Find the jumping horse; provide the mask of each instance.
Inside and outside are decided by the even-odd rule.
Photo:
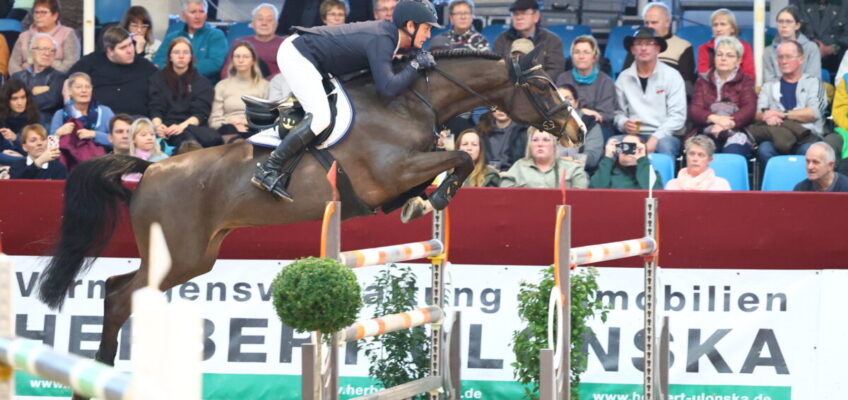
[[[65,187],[64,212],[59,243],[39,282],[39,298],[54,310],[61,307],[78,274],[88,269],[109,242],[123,201],[127,205],[141,260],[139,270],[111,277],[106,282],[102,335],[96,359],[112,366],[116,355],[118,332],[131,313],[131,294],[147,282],[149,228],[154,221],[162,225],[172,257],[172,268],[160,286],[163,291],[210,271],[217,258],[221,244],[229,232],[240,227],[288,224],[321,219],[324,204],[333,194],[324,168],[314,157],[304,156],[294,171],[288,191],[295,196],[295,202],[282,201],[250,184],[256,164],[267,157],[270,151],[242,142],[185,153],[154,164],[130,156],[108,155],[80,164],[70,175]],[[454,170],[440,187],[429,197],[441,199],[436,209],[444,207],[474,167],[470,158],[464,151],[433,151],[434,127],[465,111],[482,106],[502,109],[516,120],[555,134],[562,143],[577,145],[586,131],[572,107],[557,94],[554,84],[535,62],[535,51],[514,62],[488,52],[461,51],[433,54],[439,62],[438,68],[421,77],[405,93],[392,100],[379,99],[371,79],[366,76],[346,82],[345,86],[358,116],[346,139],[329,150],[349,177],[355,193],[371,210],[360,210],[342,216],[348,218],[372,214],[374,208],[397,200],[416,187],[423,187],[444,171]],[[133,192],[121,185],[122,175],[143,172],[142,180]]]

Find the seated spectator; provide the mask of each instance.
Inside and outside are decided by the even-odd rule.
[[[292,96],[292,92],[283,74],[277,74],[271,79],[270,83],[269,94],[268,99],[273,100],[278,100],[286,98]]]
[[[705,135],[714,141],[718,152],[739,154],[748,159],[752,154],[752,144],[744,129],[755,119],[757,95],[754,88],[754,79],[746,74],[740,73],[739,68],[744,52],[744,48],[736,37],[720,37],[716,39],[714,69],[701,75],[696,83],[689,109],[689,114],[694,130],[689,134],[698,134]]]
[[[800,182],[794,187],[793,191],[845,192],[848,192],[848,177],[840,173],[834,171],[835,161],[835,154],[832,147],[820,142],[811,145],[806,152],[806,165],[807,179]]]
[[[715,150],[715,143],[704,135],[697,135],[686,140],[684,147],[684,152],[686,159],[686,167],[680,170],[677,177],[668,182],[665,189],[670,190],[691,190],[714,191],[730,191],[731,189],[729,182],[723,178],[716,176],[715,171],[709,166],[713,159],[713,155]]]
[[[170,42],[179,37],[187,39],[193,48],[195,68],[211,82],[217,82],[222,67],[225,61],[228,47],[227,38],[223,32],[207,23],[207,0],[184,0],[183,5],[182,17],[185,22],[184,28],[171,33],[166,36],[155,56],[153,63],[161,68],[167,63],[169,56]]]
[[[562,43],[558,36],[539,26],[541,15],[538,4],[536,0],[515,0],[509,8],[512,15],[512,27],[497,37],[494,44],[494,53],[501,55],[508,60],[510,56],[511,44],[515,39],[524,38],[531,39],[536,47],[541,47],[539,62],[543,67],[548,76],[555,77],[565,70],[565,60],[562,50]]]
[[[392,20],[393,12],[398,0],[374,0],[374,8],[373,6],[374,14],[374,20]]]
[[[792,3],[798,3],[800,7],[802,28],[806,37],[818,45],[822,67],[832,72],[836,69],[844,52],[848,46],[848,6],[842,1],[818,0],[799,0]]]
[[[39,123],[40,119],[38,110],[32,95],[27,89],[22,82],[16,79],[10,79],[0,91],[0,133],[2,137],[0,141],[0,165],[9,165],[16,161],[23,159],[25,155],[22,145],[21,134],[23,129],[26,125]]]
[[[758,97],[756,123],[749,126],[748,131],[759,144],[757,152],[763,169],[771,157],[781,154],[805,154],[810,145],[822,138],[824,121],[823,114],[827,105],[826,95],[823,86],[818,78],[804,74],[801,68],[804,58],[803,49],[797,41],[787,40],[778,46],[777,55],[782,75],[780,79],[764,83]]]
[[[604,156],[599,163],[598,168],[592,176],[589,187],[596,189],[648,189],[650,185],[649,173],[651,169],[646,150],[646,146],[638,136],[632,135],[626,135],[620,141],[614,137],[607,141]],[[655,172],[653,189],[662,189],[662,181],[659,174]],[[619,146],[620,142],[625,144]]]
[[[595,39],[590,35],[582,35],[575,39],[571,48],[571,60],[574,67],[570,71],[566,71],[559,75],[556,82],[557,86],[561,87],[566,84],[573,86],[576,90],[575,96],[580,98],[580,111],[585,115],[592,117],[595,122],[611,128],[614,117],[616,96],[614,83],[607,74],[599,70],[598,63],[600,56],[600,49]],[[608,138],[611,133],[607,133],[604,138]]]
[[[225,142],[241,137],[245,139],[248,135],[248,127],[245,112],[245,104],[240,96],[246,95],[266,99],[269,92],[269,83],[263,79],[260,70],[257,56],[250,42],[239,42],[231,54],[230,70],[228,72],[228,77],[215,85],[215,95],[209,119],[209,127],[220,132]]]
[[[130,129],[133,122],[132,117],[126,114],[121,113],[115,115],[109,122],[110,133],[109,134],[109,140],[112,146],[112,152],[115,154],[120,154],[129,155],[131,143],[130,134]]]
[[[73,29],[64,26],[59,22],[60,8],[58,0],[34,0],[32,10],[33,22],[29,29],[21,33],[12,51],[9,63],[9,73],[12,74],[28,68],[31,55],[28,50],[32,37],[39,33],[46,33],[53,37],[57,45],[55,58],[53,66],[56,70],[66,73],[80,58],[80,41]]]
[[[203,126],[209,117],[214,91],[212,85],[193,65],[194,60],[191,44],[187,38],[178,37],[171,41],[166,49],[169,59],[164,69],[151,76],[149,86],[149,111],[156,130],[157,136],[165,140],[170,145],[178,148],[176,152],[181,153],[200,148],[222,144],[221,136],[216,130]]]
[[[86,73],[78,72],[70,75],[67,81],[67,85],[71,100],[61,109],[56,111],[53,116],[50,128],[51,135],[56,135],[60,137],[69,136],[74,136],[81,140],[90,140],[100,146],[108,148],[111,144],[108,138],[109,132],[109,122],[114,115],[113,111],[107,106],[101,104],[93,98],[91,79]],[[70,171],[71,166],[66,164]]]
[[[466,151],[471,157],[474,163],[474,169],[462,185],[466,187],[498,187],[500,182],[500,175],[499,171],[486,164],[484,159],[485,149],[485,145],[477,132],[473,129],[466,129],[458,135],[455,142],[458,150]]]
[[[656,35],[652,28],[640,27],[630,36],[624,38],[624,45],[634,57],[635,61],[630,67],[622,71],[615,83],[617,100],[614,123],[619,132],[631,135],[640,135],[646,142],[647,153],[656,152],[666,154],[674,158],[679,154],[681,142],[677,135],[682,134],[686,118],[686,98],[684,81],[676,70],[658,61],[658,54],[667,49],[665,39]]]
[[[595,170],[603,153],[604,139],[600,124],[596,122],[594,117],[583,113],[581,106],[582,105],[576,89],[567,83],[559,87],[558,91],[563,98],[569,101],[578,112],[587,128],[583,143],[578,149],[571,147],[565,147],[558,145],[557,155],[560,157],[571,157],[584,164],[586,171],[590,172]]]
[[[527,126],[515,122],[504,112],[497,110],[484,114],[481,118],[477,131],[482,135],[484,143],[485,157],[487,164],[502,172],[508,170],[515,161],[523,157],[527,146]]]
[[[481,34],[475,30],[473,26],[474,14],[474,4],[472,0],[452,0],[448,7],[448,11],[451,29],[444,32],[432,38],[429,47],[431,51],[442,50],[458,50],[463,49],[467,50],[486,51],[489,49],[489,44],[487,39]]]
[[[57,46],[54,38],[48,34],[40,33],[32,36],[28,49],[32,59],[32,64],[25,69],[12,74],[11,78],[21,81],[32,93],[41,116],[42,125],[48,126],[53,114],[62,107],[64,102],[62,91],[66,77],[64,73],[53,68]]]
[[[149,61],[152,62],[155,55],[161,45],[161,41],[155,38],[153,34],[154,30],[151,17],[147,9],[142,6],[132,6],[127,10],[122,19],[120,26],[132,34],[136,53],[141,54]]]
[[[532,40],[525,38],[520,38],[512,41],[510,52],[510,56],[513,61],[517,61],[523,56],[531,52],[536,48]]]
[[[516,161],[502,177],[500,187],[547,188],[559,188],[561,177],[565,176],[566,188],[587,188],[589,184],[588,177],[582,164],[556,156],[556,138],[548,133],[531,127],[527,130],[530,138],[527,148],[526,156]]]
[[[713,38],[708,42],[702,45],[698,49],[698,66],[697,70],[699,74],[706,73],[715,66],[711,64],[714,62],[715,43],[715,38],[723,36],[733,36],[738,38],[739,32],[734,13],[726,8],[722,8],[715,11],[711,17],[711,25],[713,33]],[[743,57],[740,67],[741,72],[755,78],[755,73],[752,48],[750,44],[744,41],[739,40],[743,47]]]
[[[256,7],[252,13],[253,16],[251,25],[254,30],[255,35],[239,38],[232,44],[228,54],[231,54],[236,44],[244,41],[248,42],[252,45],[261,61],[260,67],[264,66],[263,75],[267,79],[280,73],[279,66],[277,62],[277,52],[285,37],[275,35],[275,31],[277,27],[278,10],[274,5],[267,3],[263,3]],[[228,57],[220,73],[221,80],[227,78],[231,60]]]
[[[9,173],[11,179],[65,179],[67,175],[67,171],[64,165],[58,160],[61,154],[58,146],[48,146],[47,133],[43,126],[39,124],[26,125],[22,130],[22,145],[23,149],[27,154],[26,158],[18,161],[11,165]]]
[[[130,130],[130,154],[136,157],[152,162],[160,161],[169,158],[167,154],[163,153],[157,140],[152,121],[146,118],[139,118],[132,123]]]
[[[677,70],[681,75],[687,86],[687,93],[691,93],[692,86],[696,80],[695,71],[694,50],[691,43],[673,34],[671,30],[671,13],[667,5],[662,2],[649,2],[642,11],[643,24],[647,27],[654,29],[658,36],[663,37],[668,45],[667,49],[659,54],[659,60]],[[633,58],[632,54],[628,54],[623,65],[626,69],[633,63]]]
[[[817,44],[809,40],[801,31],[800,11],[794,6],[787,6],[778,12],[776,20],[777,22],[777,35],[771,44],[765,48],[763,59],[764,63],[763,68],[763,82],[773,81],[779,79],[781,74],[777,57],[777,47],[784,41],[789,40],[793,40],[799,43],[802,47],[804,51],[804,63],[802,67],[802,72],[810,76],[817,77],[821,77],[821,58],[819,54],[819,49]]]
[[[156,72],[156,67],[141,54],[136,54],[130,33],[121,27],[110,27],[101,35],[104,49],[87,55],[81,59],[70,69],[69,73],[83,72],[90,76],[94,87],[94,97],[103,104],[110,107],[114,111],[139,116],[144,116],[148,114],[148,100],[147,95],[149,77]]]
[[[339,0],[322,0],[319,11],[321,19],[324,25],[331,26],[344,24],[346,19],[347,11],[345,3]]]

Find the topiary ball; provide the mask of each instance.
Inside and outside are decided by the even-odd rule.
[[[333,259],[312,257],[297,260],[283,269],[275,278],[271,287],[273,304],[282,322],[298,331],[319,331],[325,333],[334,333],[354,323],[362,305],[360,290],[355,274],[348,268]]]

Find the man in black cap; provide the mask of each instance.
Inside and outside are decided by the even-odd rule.
[[[683,134],[687,107],[684,81],[678,71],[664,63],[658,62],[658,55],[668,47],[664,38],[657,35],[653,29],[641,26],[631,36],[624,38],[624,44],[635,60],[631,66],[623,70],[616,81],[617,106],[615,111],[614,124],[619,131],[625,134],[638,134],[645,140],[648,153],[657,152],[676,157],[680,151],[681,141],[677,136]]]
[[[541,17],[537,0],[517,0],[509,7],[512,14],[512,27],[497,38],[494,44],[494,52],[503,56],[506,60],[510,59],[511,47],[513,41],[520,38],[529,38],[539,50],[539,59],[546,73],[554,78],[564,71],[565,63],[561,40],[554,34],[538,25]]]

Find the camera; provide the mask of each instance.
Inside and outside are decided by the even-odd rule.
[[[636,143],[628,142],[618,142],[616,145],[617,150],[622,154],[635,154],[636,150]]]

